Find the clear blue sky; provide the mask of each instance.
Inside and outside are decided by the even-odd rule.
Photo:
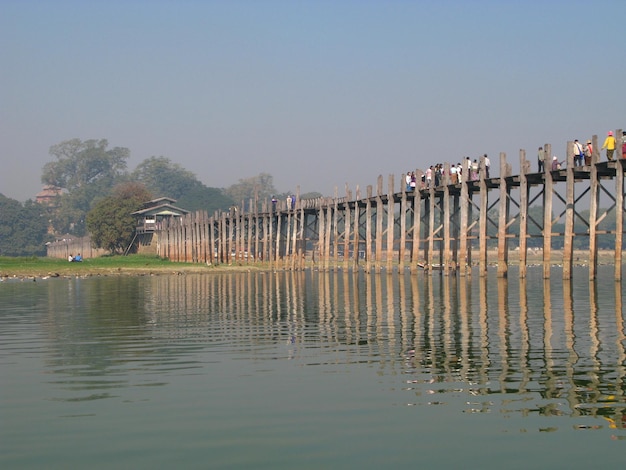
[[[374,1],[364,0],[278,1],[0,0],[0,193],[24,201],[41,190],[41,169],[51,158],[48,147],[67,139],[108,139],[110,145],[130,148],[129,170],[150,156],[165,156],[189,170],[208,186],[223,187],[262,172],[272,174],[278,191],[318,191],[332,196],[335,187],[375,184],[378,175],[398,174],[438,162],[455,162],[488,152],[497,174],[499,153],[504,151],[516,171],[520,149],[526,149],[533,164],[538,145],[551,142],[556,154],[563,154],[567,140],[603,137],[609,129],[626,128],[626,1],[505,1]]]

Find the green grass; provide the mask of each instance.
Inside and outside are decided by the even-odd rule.
[[[135,255],[123,256],[119,255],[88,258],[81,262],[69,262],[65,259],[42,257],[0,257],[0,276],[8,277],[41,277],[50,275],[71,276],[121,274],[156,274],[161,273],[165,274],[182,272],[193,273],[224,271],[237,271],[262,270],[268,266],[263,263],[246,265],[245,263],[236,263],[229,265],[208,266],[204,264],[175,262],[152,255]]]
[[[128,256],[108,256],[89,259],[76,263],[71,263],[64,259],[41,257],[0,257],[0,275],[6,276],[11,275],[40,275],[53,273],[64,274],[73,274],[107,272],[126,270],[137,270],[148,271],[152,269],[157,270],[173,270],[191,266],[186,263],[174,263],[156,256],[138,255]]]

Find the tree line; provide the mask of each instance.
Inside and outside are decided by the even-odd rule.
[[[110,147],[107,139],[89,140],[71,139],[52,146],[49,152],[54,159],[44,164],[40,182],[59,192],[51,205],[37,204],[32,199],[23,204],[0,194],[0,256],[46,255],[45,243],[61,235],[82,236],[90,232],[97,247],[109,248],[112,252],[120,251],[136,223],[130,214],[141,207],[144,202],[159,197],[169,197],[177,200],[176,205],[190,211],[205,210],[209,213],[219,210],[225,210],[257,196],[260,200],[274,196],[284,198],[293,191],[279,193],[274,186],[272,175],[265,173],[242,179],[226,188],[207,187],[194,174],[165,156],[153,156],[144,160],[131,172],[127,167],[130,150],[123,147]],[[320,196],[320,193],[310,193],[310,197]]]

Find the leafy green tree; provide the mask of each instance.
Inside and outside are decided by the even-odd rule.
[[[6,197],[0,194],[0,254],[4,256],[45,256],[46,252],[45,242],[47,241],[47,220],[44,207],[30,200],[23,204],[18,201]]]
[[[141,183],[157,197],[170,197],[178,200],[191,190],[201,187],[202,183],[198,180],[195,174],[185,169],[180,165],[172,162],[169,158],[153,156],[141,162],[131,174],[132,180]]]
[[[131,213],[141,208],[143,203],[154,198],[151,193],[141,183],[123,183],[114,188],[112,195],[103,199],[96,203],[91,211],[87,214],[86,223],[93,245],[98,248],[105,248],[113,254],[122,252],[131,243],[137,219]]]
[[[323,194],[318,192],[308,192],[300,195],[300,198],[303,199],[315,199],[323,196]]]
[[[111,188],[125,176],[126,162],[130,155],[128,148],[117,147],[108,150],[108,141],[104,139],[82,141],[78,139],[72,139],[52,146],[49,153],[57,159],[44,165],[41,179],[44,184],[54,185],[67,191],[59,197],[58,206],[52,218],[52,225],[57,233],[69,233],[80,235],[85,233],[85,216],[96,199],[107,196]]]
[[[225,194],[223,190],[216,188],[212,188],[202,185],[194,187],[183,194],[177,201],[176,205],[187,210],[192,211],[205,210],[210,215],[219,210],[226,210],[234,204],[231,198]]]
[[[239,179],[238,183],[232,185],[225,190],[225,193],[233,200],[235,204],[239,204],[243,202],[247,204],[250,200],[255,198],[255,195],[258,196],[259,201],[266,199],[270,199],[272,195],[276,195],[277,191],[273,183],[273,176],[266,173],[260,173],[259,175],[249,178]]]
[[[194,173],[187,170],[165,157],[152,157],[141,162],[131,175],[132,179],[143,184],[157,197],[164,196],[176,199],[179,207],[192,211],[205,210],[210,213],[220,209],[226,209],[233,205],[233,200],[220,189],[208,187],[198,180]]]

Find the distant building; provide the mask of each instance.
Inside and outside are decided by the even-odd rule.
[[[56,207],[58,198],[62,193],[63,189],[53,185],[45,185],[42,190],[36,195],[35,199],[37,203],[48,206],[52,207]]]
[[[167,218],[180,217],[190,212],[173,205],[177,200],[165,197],[161,197],[144,203],[143,208],[132,213],[137,219],[136,229],[137,233],[147,233],[154,232],[157,228],[159,222]]]
[[[175,199],[165,197],[161,197],[144,203],[143,208],[132,213],[136,218],[137,222],[133,239],[124,254],[132,252],[151,253],[157,253],[158,235],[157,237],[161,222],[167,219],[175,218],[179,218],[190,212],[174,205]]]

